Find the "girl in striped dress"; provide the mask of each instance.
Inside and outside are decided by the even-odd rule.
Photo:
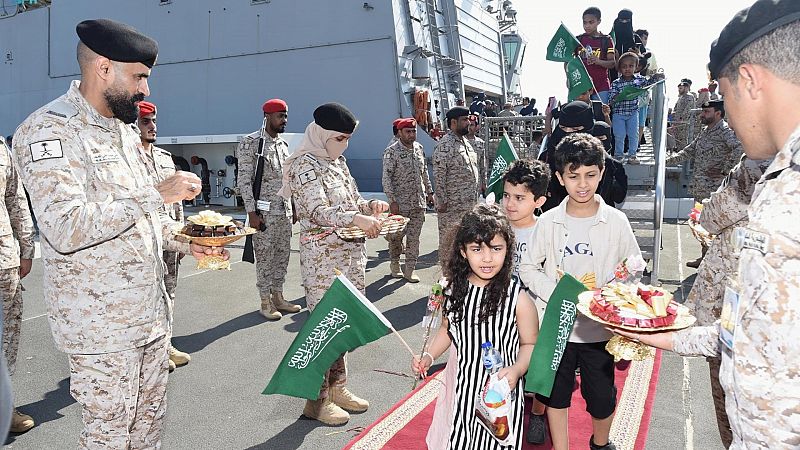
[[[457,371],[452,406],[452,423],[442,425],[449,428],[447,443],[429,450],[521,449],[524,401],[522,382],[538,332],[538,316],[534,305],[517,280],[512,279],[514,236],[507,219],[497,206],[478,205],[463,217],[460,226],[456,229],[450,256],[444,270],[445,276],[450,282],[450,288],[446,295],[442,324],[428,351],[412,359],[412,366],[416,373],[426,374],[432,363],[453,344],[457,354]],[[479,424],[475,411],[477,394],[491,375],[483,366],[481,344],[488,341],[502,354],[506,366],[498,372],[498,379],[506,378],[513,390],[509,425],[516,439],[510,446],[501,446],[488,431]]]

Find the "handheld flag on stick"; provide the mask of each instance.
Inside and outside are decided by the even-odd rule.
[[[577,57],[573,57],[565,66],[568,88],[568,101],[573,101],[581,94],[589,90],[594,88],[592,80],[581,58]]]
[[[548,45],[546,59],[551,61],[562,62],[569,62],[572,58],[577,48],[581,46],[580,42],[575,37],[565,26],[562,22]]]
[[[577,312],[578,295],[587,290],[584,284],[568,274],[564,274],[551,295],[546,308],[535,347],[532,353],[530,363],[525,382],[525,391],[538,393],[549,398],[551,393],[556,373],[573,327]]]
[[[508,135],[504,133],[496,153],[496,156],[493,162],[486,191],[487,199],[490,193],[495,193],[494,197],[499,203],[502,199],[504,190],[503,175],[512,162],[519,159],[512,143]]]
[[[652,84],[646,87],[639,87],[631,85],[624,87],[610,102],[612,105],[617,102],[622,101],[632,100],[637,98],[644,94],[651,88],[656,84]]]
[[[326,372],[337,358],[343,354],[393,332],[399,336],[387,318],[344,276],[338,275],[331,286],[313,311],[284,356],[263,394],[280,394],[312,400],[316,400]],[[403,343],[413,356],[413,352],[403,340]]]

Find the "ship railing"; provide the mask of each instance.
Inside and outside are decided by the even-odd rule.
[[[536,158],[539,154],[529,155],[529,149],[534,141],[533,136],[535,131],[543,132],[544,128],[545,120],[544,116],[538,115],[535,116],[482,117],[480,136],[486,143],[486,162],[489,168],[495,157],[497,148],[504,133],[508,134],[512,144],[518,156],[521,158],[529,157]]]
[[[653,253],[651,279],[654,284],[659,279],[662,226],[664,215],[666,168],[667,136],[668,112],[665,82],[660,80],[652,89],[652,98],[653,116],[651,130],[655,164],[654,169],[654,186],[653,237]]]

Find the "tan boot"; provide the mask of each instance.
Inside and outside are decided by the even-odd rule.
[[[168,370],[170,373],[174,371],[175,370],[177,366],[176,366],[175,362],[170,359],[168,361]]]
[[[191,356],[187,353],[178,350],[171,346],[168,351],[169,358],[175,365],[176,367],[180,367],[188,364],[191,360]]]
[[[401,278],[404,276],[403,275],[400,269],[400,265],[399,260],[393,260],[391,261],[390,262],[390,268],[391,276],[394,278]]]
[[[420,278],[416,275],[414,270],[414,266],[410,265],[407,262],[406,264],[403,271],[403,276],[408,282],[412,283],[416,283],[420,282]]]
[[[337,426],[346,424],[350,420],[350,415],[337,405],[331,402],[330,397],[314,401],[307,400],[302,414],[308,418],[317,420],[328,426]]]
[[[28,415],[20,413],[18,410],[14,409],[12,414],[10,427],[9,431],[12,433],[23,433],[29,430],[34,427],[35,423],[32,417]]]
[[[272,303],[280,312],[287,313],[297,313],[302,309],[301,306],[289,303],[285,300],[281,291],[272,291],[271,297]]]
[[[261,298],[261,307],[260,314],[270,321],[274,321],[278,320],[282,317],[281,313],[277,311],[270,298]]]
[[[344,386],[339,387],[331,386],[329,392],[329,397],[331,401],[344,410],[349,412],[356,413],[365,412],[369,406],[369,402],[354,395]]]

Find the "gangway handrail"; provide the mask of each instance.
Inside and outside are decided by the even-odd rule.
[[[653,227],[654,231],[653,252],[653,263],[651,277],[651,283],[656,284],[659,278],[661,240],[665,195],[666,165],[666,133],[668,121],[668,115],[665,80],[660,80],[653,88],[653,120],[651,130],[655,161],[655,173]]]

